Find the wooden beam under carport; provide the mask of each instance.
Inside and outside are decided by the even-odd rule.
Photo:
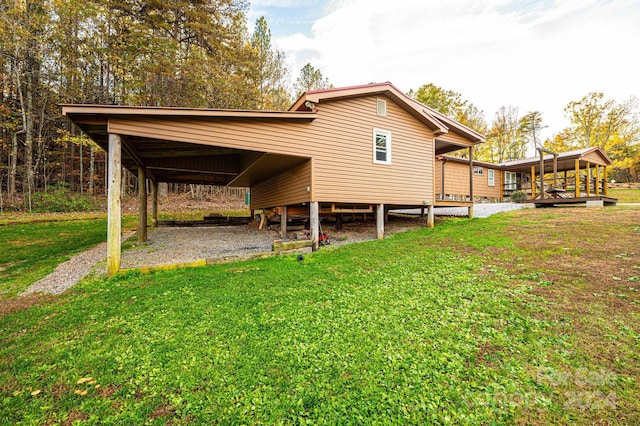
[[[121,160],[122,142],[121,136],[116,134],[109,134],[108,141],[108,217],[107,244],[107,276],[113,276],[119,271],[121,262],[121,192],[122,164]]]

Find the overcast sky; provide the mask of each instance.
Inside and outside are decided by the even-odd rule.
[[[607,98],[623,101],[632,96],[640,97],[640,1],[553,0],[312,0],[252,0],[249,15],[251,29],[259,16],[265,16],[272,33],[272,42],[287,54],[293,82],[303,65],[310,61],[336,87],[388,81],[405,92],[429,83],[457,92],[480,108],[490,123],[500,106],[511,105],[518,108],[520,116],[534,110],[541,111],[547,128],[543,133],[543,138],[559,132],[568,124],[563,111],[568,102],[579,100],[590,92],[603,92]]]

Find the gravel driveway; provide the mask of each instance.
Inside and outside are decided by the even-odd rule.
[[[261,230],[248,226],[221,226],[219,227],[170,227],[150,228],[148,234],[148,240],[146,244],[137,245],[122,252],[121,263],[122,268],[130,268],[190,262],[198,260],[240,255],[270,251],[274,240],[279,238],[279,233],[275,231]]]
[[[191,227],[171,227],[149,228],[148,233],[148,240],[146,244],[126,243],[127,248],[122,251],[121,260],[121,268],[132,268],[192,262],[199,260],[243,255],[271,251],[273,241],[280,238],[279,232],[271,230],[259,230],[254,226],[237,226]],[[86,276],[95,264],[106,258],[106,244],[103,243],[59,265],[53,273],[37,282],[22,294],[38,292],[60,294]],[[375,238],[375,221],[364,223],[345,223],[343,230],[338,231],[332,226],[324,230],[330,234],[333,246]],[[475,205],[474,211],[475,217],[482,218],[493,214],[522,208],[522,204],[504,203]],[[395,218],[386,225],[385,233],[389,235],[409,229],[424,226],[424,220],[419,218]],[[468,208],[435,208],[435,214],[445,216],[466,216]],[[400,213],[420,214],[420,209],[413,210],[395,210]],[[136,237],[130,233],[122,240],[131,235],[134,242]]]
[[[485,218],[494,214],[516,210],[522,209],[524,205],[515,203],[488,203],[484,204],[474,204],[474,218]],[[438,207],[434,209],[434,215],[439,216],[467,216],[468,212],[468,207]],[[420,214],[420,209],[413,209],[409,210],[393,210],[399,213],[414,214]]]

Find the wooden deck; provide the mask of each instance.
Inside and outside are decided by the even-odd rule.
[[[535,207],[550,207],[568,205],[584,205],[588,206],[600,204],[604,206],[617,205],[617,199],[606,196],[591,196],[587,197],[579,197],[557,198],[552,198],[527,200],[523,203],[528,204],[534,204]]]

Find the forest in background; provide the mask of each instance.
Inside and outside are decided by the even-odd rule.
[[[246,17],[248,2],[241,0],[175,0],[171,2],[148,0],[2,0],[0,9],[0,210],[17,209],[30,211],[45,203],[63,199],[69,195],[85,197],[104,193],[105,171],[105,154],[62,115],[59,104],[70,103],[279,110],[287,109],[299,93],[305,90],[330,87],[329,80],[310,64],[303,67],[294,84],[283,53],[271,44],[271,32],[264,18],[257,19],[251,32]],[[559,151],[590,146],[602,146],[615,161],[614,179],[637,180],[640,172],[639,129],[636,99],[621,102],[605,99],[602,93],[592,93],[568,105],[566,112],[573,125],[550,140],[540,142],[539,135],[544,125],[541,111],[528,112],[520,118],[516,107],[506,106],[497,111],[491,124],[487,124],[482,112],[458,93],[428,83],[409,95],[488,136],[487,142],[477,148],[476,158],[496,162],[525,157],[528,147],[541,145]],[[214,194],[218,191],[179,185],[169,189],[196,194]],[[135,190],[136,178],[127,174],[124,180],[125,192]],[[86,207],[83,201],[77,201],[78,210]],[[74,207],[70,197],[63,205]]]

